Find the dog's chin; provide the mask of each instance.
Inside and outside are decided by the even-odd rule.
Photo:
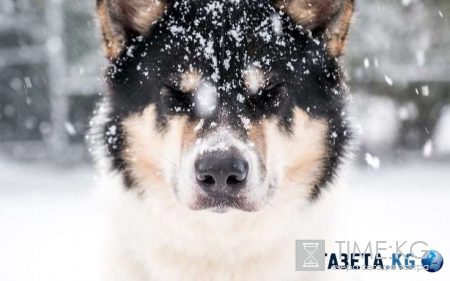
[[[223,214],[231,212],[239,211],[244,212],[258,212],[261,208],[261,204],[257,204],[256,202],[250,202],[247,198],[243,197],[216,197],[205,195],[198,195],[194,201],[194,202],[189,205],[189,208],[194,211],[207,211],[219,214]]]

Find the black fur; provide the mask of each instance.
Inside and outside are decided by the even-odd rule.
[[[179,75],[191,67],[202,72],[204,77],[217,87],[219,94],[219,107],[214,114],[206,119],[206,123],[216,122],[226,114],[228,120],[234,128],[245,136],[246,131],[239,122],[234,122],[242,112],[253,122],[276,115],[279,119],[279,125],[285,133],[291,134],[293,111],[297,106],[315,118],[326,119],[329,123],[328,156],[324,161],[325,165],[323,173],[314,190],[313,198],[318,196],[321,188],[331,181],[342,156],[349,137],[347,125],[342,115],[345,106],[346,94],[342,84],[342,76],[338,62],[328,54],[323,36],[323,30],[307,31],[295,23],[286,15],[275,8],[270,0],[252,1],[241,0],[238,4],[226,0],[216,1],[193,0],[195,1],[174,1],[161,20],[153,26],[150,35],[145,37],[130,33],[127,39],[127,48],[119,58],[114,61],[106,73],[110,90],[111,120],[105,127],[105,138],[110,126],[114,125],[117,129],[117,136],[114,141],[107,141],[108,150],[114,161],[114,168],[126,172],[126,163],[120,156],[126,145],[120,122],[130,114],[142,112],[149,104],[156,104],[158,127],[162,133],[168,125],[167,118],[171,115],[188,115],[192,121],[200,118],[193,109],[193,98],[188,94],[180,92],[178,83]],[[269,78],[266,88],[254,95],[249,96],[243,84],[243,73],[248,65],[255,62],[260,64]],[[279,36],[274,33],[271,18],[279,14],[284,32]],[[238,93],[247,97],[244,103],[239,102],[237,98]],[[222,9],[211,9],[213,2],[222,4]],[[236,41],[236,35],[229,32],[239,28],[241,33]],[[133,180],[127,176],[127,186],[133,186]],[[208,52],[214,54],[205,57]],[[202,44],[206,44],[206,51]]]

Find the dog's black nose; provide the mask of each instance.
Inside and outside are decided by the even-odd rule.
[[[233,153],[224,152],[220,153],[206,154],[196,161],[195,167],[196,171],[197,182],[206,193],[212,196],[235,196],[245,185],[248,172],[248,162],[241,157],[237,156]]]

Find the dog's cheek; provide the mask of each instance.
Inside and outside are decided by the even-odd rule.
[[[268,179],[267,158],[267,142],[263,122],[258,121],[252,123],[248,131],[248,136],[247,136],[250,148],[248,151],[247,155],[250,166],[248,181],[250,186],[264,186]],[[267,191],[263,189],[262,193],[266,193]]]
[[[323,173],[324,160],[327,156],[326,136],[328,126],[326,120],[322,119],[314,119],[301,109],[295,109],[292,124],[292,132],[287,133],[284,128],[279,127],[277,120],[272,120],[266,124],[268,152],[268,163],[271,174],[276,175],[281,184],[278,188],[278,193],[287,197],[298,198],[299,196],[305,199],[309,198],[314,189],[314,185],[319,181]]]
[[[150,105],[141,113],[134,114],[125,119],[123,123],[125,134],[125,138],[126,148],[123,153],[123,157],[128,164],[127,171],[134,182],[142,188],[155,188],[170,187],[178,166],[179,166],[182,142],[181,143],[183,129],[186,117],[174,117],[169,119],[167,129],[163,131],[159,130],[156,123],[157,117],[154,105]]]
[[[262,163],[266,163],[267,157],[267,143],[265,131],[264,127],[264,123],[262,121],[258,121],[256,122],[252,122],[250,127],[248,131],[248,140],[250,143],[250,145],[254,147],[254,148],[257,152],[260,158]]]
[[[176,181],[175,185],[176,191],[176,196],[179,202],[183,205],[192,208],[196,204],[198,193],[195,174],[195,161],[197,157],[198,150],[198,146],[201,141],[204,128],[203,124],[204,120],[186,120],[186,121],[180,129],[181,135],[181,142],[180,163],[178,172],[176,176]]]

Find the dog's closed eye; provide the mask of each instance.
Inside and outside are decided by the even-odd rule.
[[[180,86],[175,83],[164,83],[163,86],[163,94],[168,95],[172,95],[170,96],[177,95],[186,95],[187,93],[182,90],[181,90]]]
[[[161,89],[161,97],[160,102],[164,105],[163,108],[166,108],[169,112],[176,113],[187,113],[191,111],[192,105],[192,96],[187,93],[183,92],[176,84],[172,83],[164,83]]]
[[[286,103],[288,95],[286,85],[285,83],[273,82],[267,84],[264,88],[258,91],[258,94],[250,96],[247,100],[247,104],[251,112],[262,112],[265,114],[276,114],[282,105]]]
[[[275,82],[271,82],[269,81],[263,89],[262,92],[270,92],[278,89],[284,85],[284,83]]]

